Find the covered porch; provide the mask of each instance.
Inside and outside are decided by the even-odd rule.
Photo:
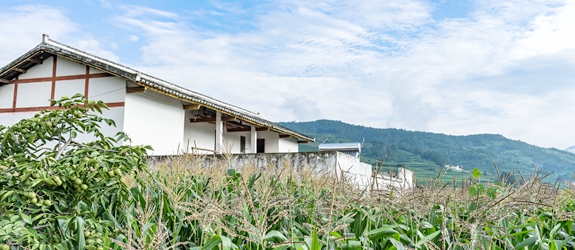
[[[272,130],[270,127],[259,125],[254,122],[250,122],[235,116],[230,115],[196,104],[186,104],[183,106],[185,111],[184,124],[184,152],[191,152],[203,154],[224,153],[231,153],[235,154],[248,153],[279,153],[298,152],[298,143],[307,143],[307,140],[300,140],[296,137],[292,135]]]

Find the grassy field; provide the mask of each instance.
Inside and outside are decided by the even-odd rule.
[[[453,179],[436,178],[413,190],[360,190],[342,178],[303,170],[296,172],[297,166],[282,168],[272,165],[262,170],[250,165],[230,170],[225,159],[210,166],[201,166],[202,156],[181,156],[152,167],[147,171],[138,172],[136,176],[125,175],[124,180],[129,190],[129,201],[116,208],[100,207],[98,201],[84,201],[92,210],[82,221],[99,221],[98,224],[84,224],[69,233],[70,246],[82,246],[74,249],[305,249],[311,250],[328,249],[575,249],[574,226],[575,194],[573,189],[562,189],[543,183],[538,175],[522,185],[483,184],[477,173],[456,172],[458,178],[467,180],[464,187],[453,187],[448,185]],[[2,241],[13,249],[36,248],[19,244],[18,239],[2,237]],[[43,249],[71,249],[47,246]]]
[[[353,185],[343,173],[336,175],[332,172],[316,172],[304,166],[272,163],[260,169],[251,163],[231,168],[233,155],[227,154],[207,166],[205,156],[185,154],[151,166],[146,165],[146,150],[152,150],[149,146],[116,145],[128,138],[122,132],[113,137],[104,137],[97,129],[102,119],[93,113],[107,106],[102,102],[88,101],[80,95],[52,102],[58,109],[44,111],[9,128],[0,126],[0,250],[35,249],[41,250],[168,249],[250,250],[391,249],[541,249],[546,250],[575,249],[575,192],[572,184],[559,185],[542,182],[545,176],[539,170],[529,177],[521,177],[521,182],[493,182],[493,173],[476,169],[465,172],[446,172],[430,167],[429,163],[416,157],[411,159],[409,168],[430,179],[419,180],[417,187],[405,190],[395,188],[375,189],[370,184],[364,190]],[[72,140],[76,133],[93,134],[95,141],[81,144]],[[379,164],[384,172],[387,166],[396,167],[400,162],[385,161]],[[57,145],[51,150],[43,147],[48,141]],[[106,123],[113,124],[112,120],[103,119]],[[461,179],[461,185],[451,185]]]
[[[252,249],[523,249],[575,249],[574,228],[575,197],[572,189],[560,189],[541,182],[537,175],[524,185],[508,186],[479,183],[482,177],[472,178],[470,173],[456,172],[460,177],[467,180],[465,187],[448,187],[440,177],[415,190],[360,190],[340,179],[311,172],[295,172],[293,168],[279,169],[273,165],[264,170],[248,166],[235,170],[227,169],[225,161],[207,168],[196,165],[200,160],[192,158],[178,158],[171,162],[154,168],[151,176],[144,175],[131,184],[136,203],[125,207],[132,220],[112,241],[126,248],[131,245],[148,246],[153,243],[155,249],[173,247],[191,248]],[[155,224],[157,230],[146,229]]]

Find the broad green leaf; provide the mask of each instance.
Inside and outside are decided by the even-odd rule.
[[[472,201],[468,206],[468,210],[471,211],[472,211],[476,210],[477,206],[477,205],[475,201]]]
[[[83,250],[85,247],[86,246],[84,232],[84,220],[80,217],[76,217],[75,219],[76,223],[77,235],[77,247],[79,250]]]
[[[397,227],[397,225],[386,225],[381,227],[370,231],[366,233],[367,237],[371,240],[376,240],[381,239],[386,237],[391,236],[397,233],[397,231],[393,229]]]
[[[560,229],[562,225],[559,223],[550,231],[549,236],[551,239],[555,238],[555,235],[559,229]]]
[[[391,238],[389,239],[393,246],[398,250],[405,250],[407,249],[402,243],[397,240],[393,238]]]
[[[562,250],[563,248],[563,241],[559,240],[552,240],[550,243],[550,250]]]
[[[268,232],[264,237],[265,240],[269,242],[279,243],[286,242],[288,239],[283,234],[276,230],[271,230],[273,231]]]
[[[307,248],[306,244],[296,243],[295,246],[296,250],[308,250],[308,246]]]
[[[215,235],[209,239],[201,248],[203,250],[211,250],[213,249],[221,243],[222,241],[221,237],[219,235]]]
[[[490,199],[495,199],[497,196],[497,191],[498,189],[491,187],[487,189],[487,193],[488,197],[492,198]]]
[[[438,236],[440,233],[440,231],[436,231],[436,232],[430,234],[422,238],[415,244],[417,248],[418,248],[425,244],[426,242],[431,240]]]
[[[25,214],[26,213],[21,213],[20,215],[23,221],[28,224],[32,224],[33,223],[31,217]]]
[[[474,196],[478,195],[478,191],[476,185],[472,185],[471,187],[470,185],[468,192],[470,196]]]
[[[313,232],[312,233],[311,243],[310,250],[321,250],[321,247],[317,233],[317,228],[314,228]]]
[[[234,246],[230,238],[224,236],[220,236],[222,245],[222,250],[230,250],[234,248]]]
[[[518,244],[513,248],[518,249],[519,249],[530,245],[536,242],[539,238],[540,237],[534,236],[533,236],[526,239],[520,243]]]
[[[478,169],[477,168],[473,168],[472,171],[472,178],[476,179],[480,177],[481,175],[482,177],[482,172]]]
[[[347,241],[347,244],[342,246],[342,249],[355,250],[361,250],[363,249],[360,241],[354,240],[351,240]]]

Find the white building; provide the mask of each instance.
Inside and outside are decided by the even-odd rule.
[[[352,156],[359,158],[361,153],[361,149],[362,147],[361,143],[323,143],[319,145],[318,149],[320,152],[325,151],[336,151],[351,155]]]
[[[0,69],[0,125],[9,126],[24,118],[29,118],[39,111],[49,107],[49,99],[58,99],[65,95],[70,96],[80,92],[90,99],[104,101],[111,110],[104,112],[105,117],[113,119],[117,124],[117,128],[105,128],[103,132],[107,135],[113,135],[119,131],[127,132],[134,145],[151,145],[154,149],[153,155],[168,155],[186,151],[204,152],[259,153],[298,152],[298,143],[307,143],[315,139],[261,118],[258,114],[223,102],[164,81],[120,64],[109,61],[57,42],[44,35],[42,43],[12,62]]]
[[[333,162],[335,172],[343,171],[349,179],[362,188],[367,188],[377,190],[388,190],[392,188],[397,189],[408,189],[414,187],[414,177],[413,172],[404,168],[400,168],[395,172],[390,173],[384,172],[375,172],[370,164],[360,162],[362,143],[353,142],[351,143],[324,143],[320,144],[318,149],[320,153],[324,152],[339,152],[333,156],[335,156],[335,161],[325,161],[328,162]]]

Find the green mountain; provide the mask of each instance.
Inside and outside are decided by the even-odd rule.
[[[381,129],[349,124],[338,121],[326,120],[320,120],[311,122],[281,122],[280,125],[307,134],[316,138],[316,142],[300,145],[300,151],[317,151],[318,145],[327,139],[329,143],[344,142],[361,142],[365,139],[363,147],[361,160],[376,166],[382,165],[382,171],[404,165],[415,172],[419,181],[435,177],[443,169],[442,180],[460,180],[469,176],[468,171],[475,167],[483,172],[483,180],[496,181],[498,176],[494,163],[496,163],[500,174],[515,173],[517,178],[521,178],[520,173],[526,178],[538,168],[545,174],[554,173],[544,180],[550,181],[561,180],[573,180],[575,167],[575,154],[553,148],[542,148],[519,141],[508,139],[498,134],[483,134],[463,136],[455,136],[435,133],[411,131],[400,129]],[[451,168],[444,168],[444,165],[461,166],[464,171],[458,171]]]

